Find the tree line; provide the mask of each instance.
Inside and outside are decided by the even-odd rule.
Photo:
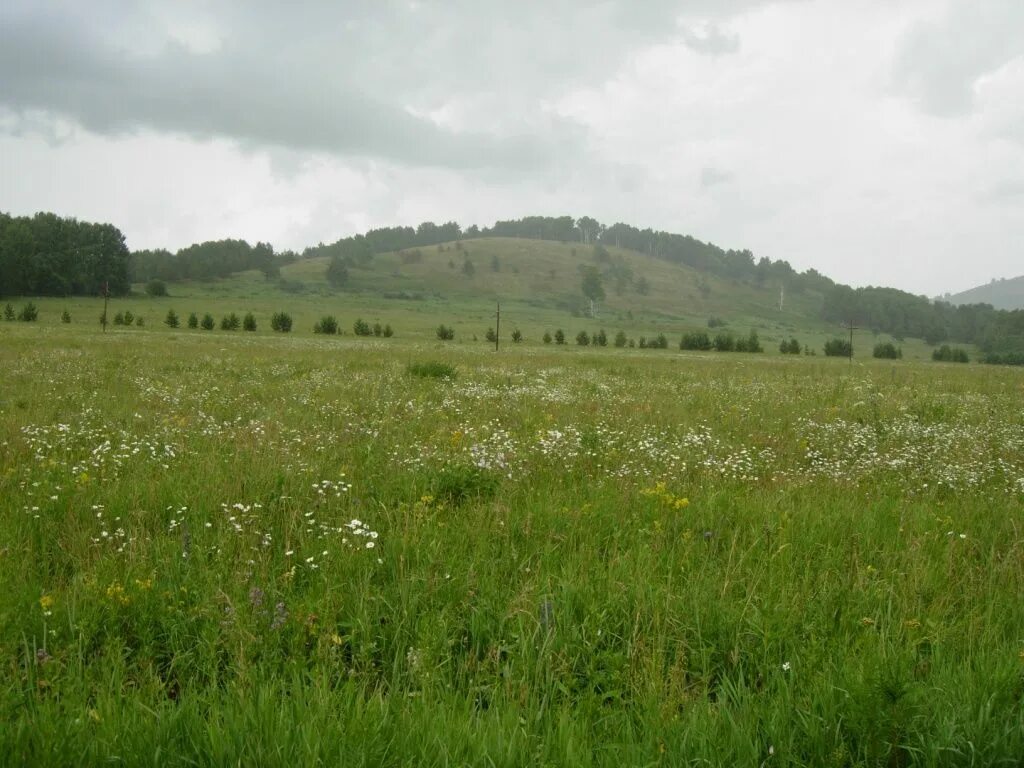
[[[45,296],[98,295],[107,284],[112,295],[128,294],[131,281],[130,268],[131,256],[122,233],[114,225],[80,222],[73,218],[63,218],[51,213],[38,213],[30,217],[15,217],[0,212],[0,295]]]

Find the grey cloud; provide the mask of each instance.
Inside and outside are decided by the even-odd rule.
[[[765,0],[656,0],[640,4],[619,0],[595,4],[576,0],[512,3],[484,0],[403,2],[384,0],[284,4],[260,0],[236,0],[211,6],[145,3],[128,8],[112,0],[97,0],[87,6],[13,0],[0,11],[0,105],[18,111],[36,110],[67,117],[100,134],[118,134],[143,128],[201,137],[229,137],[238,142],[344,155],[378,157],[407,164],[525,171],[568,162],[583,151],[583,136],[575,124],[543,112],[543,103],[575,85],[601,82],[638,46],[676,35],[677,20],[709,23],[760,4]],[[736,42],[711,25],[702,35],[683,28],[689,45],[708,51],[726,50]],[[191,27],[198,20],[218,44],[192,50],[171,29]],[[455,106],[451,121],[431,119],[431,114]]]
[[[734,177],[734,173],[712,167],[706,167],[701,170],[700,177],[700,185],[702,189],[707,189],[714,186],[732,181]]]
[[[1016,0],[955,0],[946,14],[938,20],[919,23],[912,27],[900,42],[893,72],[893,85],[896,91],[912,97],[927,112],[942,116],[954,116],[970,112],[974,105],[974,87],[979,79],[1024,52],[1024,4]]]
[[[738,36],[724,33],[719,27],[711,25],[701,29],[683,28],[682,33],[682,40],[686,46],[699,53],[713,55],[729,54],[738,52],[740,44]]]

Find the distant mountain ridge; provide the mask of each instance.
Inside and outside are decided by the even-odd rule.
[[[941,299],[955,305],[980,303],[989,304],[998,309],[1012,310],[1017,309],[1024,309],[1024,275],[1013,278],[1004,278],[955,294],[946,294]]]

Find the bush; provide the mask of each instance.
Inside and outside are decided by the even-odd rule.
[[[712,349],[712,342],[708,334],[702,330],[684,334],[679,345],[681,350],[693,350],[706,351]]]
[[[554,336],[554,338],[556,345],[565,345],[565,335],[562,329],[556,329]]]
[[[521,343],[523,339],[523,335],[519,329],[514,329],[511,335],[511,340],[512,338],[513,343]]]
[[[291,331],[292,325],[292,319],[288,313],[283,312],[273,313],[271,320],[271,327],[273,331],[286,333]]]
[[[385,324],[382,333],[384,338],[390,338],[395,334],[390,324]]]
[[[117,326],[121,326],[125,325],[125,318],[124,313],[120,312],[115,314],[113,320],[113,324]]]
[[[588,333],[584,330],[579,332],[576,337],[576,343],[581,346],[588,346],[590,343],[590,338]]]
[[[157,279],[152,279],[145,285],[145,292],[152,297],[163,297],[168,295],[166,283],[164,281]]]
[[[408,367],[408,371],[411,375],[423,378],[439,378],[452,379],[456,377],[457,373],[456,369],[449,364],[435,361],[430,362],[414,363],[410,363]]]
[[[200,323],[200,327],[204,330],[213,330],[215,324],[213,316],[209,313],[205,313]]]
[[[746,339],[738,339],[736,343],[736,352],[758,353],[763,352],[763,348],[759,340],[756,330],[752,330]]]
[[[598,331],[593,338],[593,342],[596,346],[607,347],[607,337],[606,333],[603,328]]]
[[[954,348],[944,344],[937,349],[933,350],[932,359],[935,361],[961,363],[969,363],[969,357],[966,351],[961,348]]]
[[[140,315],[135,318],[135,323],[136,327],[143,327],[144,325],[144,317]]]
[[[455,332],[453,327],[449,327],[441,323],[435,330],[436,337],[441,341],[453,340],[455,336]]]
[[[189,316],[187,323],[189,328],[193,329],[197,328],[199,323],[198,318],[195,312],[191,312]]]
[[[627,340],[626,334],[621,330],[617,332],[614,341],[614,346],[617,348],[623,348],[626,346]]]
[[[254,332],[257,330],[257,324],[254,316],[250,311],[245,316],[243,320],[243,328],[245,331]]]
[[[708,317],[707,327],[712,329],[719,327],[723,327],[727,324],[724,320],[720,318],[715,316]]]
[[[65,309],[62,313],[61,318],[61,322],[65,324],[71,324],[71,316],[69,312]]]
[[[494,344],[497,339],[496,331],[492,328],[488,328],[485,334],[485,341]]]
[[[5,321],[14,321],[16,318],[16,314],[14,308],[9,302],[4,309],[4,317]]]
[[[848,340],[840,338],[833,338],[825,343],[824,350],[826,356],[841,357],[852,357],[852,348],[851,344]]]
[[[553,338],[550,332],[545,331],[542,337],[543,344],[550,344]]]
[[[648,344],[649,348],[664,349],[668,349],[668,340],[664,333],[659,333],[657,337]]]
[[[220,325],[221,330],[230,331],[234,331],[238,330],[241,324],[237,315],[233,312],[222,318]]]
[[[322,317],[314,326],[313,331],[315,334],[334,335],[338,333],[339,326],[335,317],[331,315],[327,315]]]
[[[379,322],[374,324],[372,331],[375,337],[381,337],[383,332],[382,326]]]
[[[736,340],[732,333],[728,332],[717,333],[713,341],[713,348],[719,352],[728,352],[735,351],[736,347]]]
[[[164,321],[164,324],[170,328],[179,328],[179,317],[173,309],[169,309]]]
[[[783,354],[788,354],[799,355],[802,350],[800,343],[795,338],[791,338],[789,341],[783,340],[780,345],[780,352]]]
[[[356,336],[368,336],[372,335],[372,330],[369,323],[360,318],[355,321],[353,325],[353,331]]]
[[[898,359],[902,358],[902,351],[890,342],[875,344],[873,351],[873,357],[881,359]]]
[[[125,310],[123,317],[123,324],[126,326],[130,326],[134,324],[135,318],[134,314],[129,310]]]

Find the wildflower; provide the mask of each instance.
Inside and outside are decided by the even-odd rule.
[[[39,599],[39,603],[44,612],[48,612],[50,608],[54,605],[54,598],[50,595],[44,595]]]
[[[791,671],[791,664],[789,661],[785,661],[782,665],[782,671],[787,673]]]

